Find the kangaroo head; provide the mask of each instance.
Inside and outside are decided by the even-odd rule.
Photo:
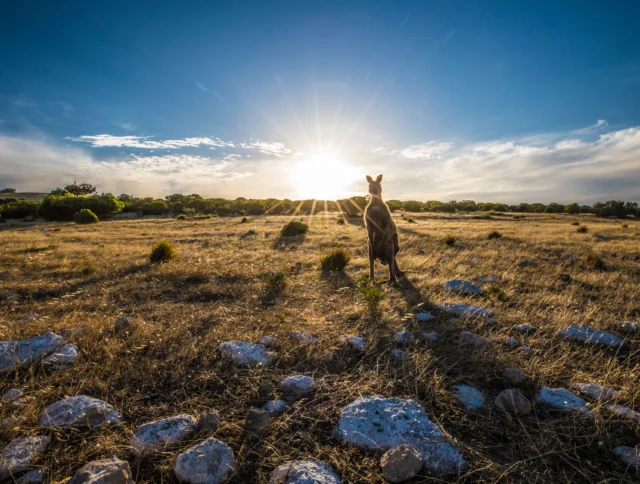
[[[373,196],[380,196],[382,191],[381,183],[382,179],[382,175],[378,175],[375,181],[371,176],[367,175],[366,178],[369,184],[369,193]]]

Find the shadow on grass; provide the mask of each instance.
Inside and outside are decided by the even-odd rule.
[[[303,243],[306,238],[306,234],[303,234],[295,236],[283,236],[279,234],[274,241],[271,249],[278,250],[285,250],[290,249],[294,247]]]

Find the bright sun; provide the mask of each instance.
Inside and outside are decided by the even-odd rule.
[[[346,197],[348,185],[355,179],[356,174],[354,169],[334,154],[328,153],[318,153],[300,160],[293,168],[291,174],[291,179],[296,195],[302,199],[334,200]]]

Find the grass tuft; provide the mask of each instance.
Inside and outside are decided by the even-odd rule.
[[[342,271],[348,264],[351,258],[350,253],[346,249],[342,248],[334,248],[326,254],[320,258],[321,266],[323,271]]]
[[[281,231],[281,235],[285,237],[290,237],[302,235],[306,233],[308,229],[308,227],[305,223],[297,221],[291,221],[283,227]]]
[[[576,231],[578,233],[586,233],[588,232],[588,228],[584,226],[580,226]]]
[[[493,231],[489,233],[487,237],[489,240],[493,239],[502,238],[503,236],[503,234],[498,231]]]
[[[153,247],[149,260],[154,264],[165,263],[174,259],[178,256],[172,244],[165,240],[162,240]]]
[[[456,246],[455,245],[458,239],[453,235],[449,234],[445,236],[444,236],[442,240],[443,243],[450,247]]]

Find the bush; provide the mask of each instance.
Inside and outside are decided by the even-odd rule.
[[[577,233],[586,233],[588,232],[588,228],[584,226],[582,226],[577,229]]]
[[[406,221],[409,223],[416,223],[414,219],[412,218],[406,218]]]
[[[79,211],[74,215],[75,222],[78,224],[91,224],[100,222],[97,215],[88,209],[83,209]]]
[[[18,219],[36,215],[40,207],[40,202],[15,201],[10,203],[0,206],[0,213],[3,219]]]
[[[377,286],[361,285],[358,290],[358,294],[360,298],[367,302],[370,310],[374,310],[377,306],[385,297],[385,293]]]
[[[248,223],[248,221],[247,217],[243,217],[241,220],[241,223]]]
[[[447,246],[452,247],[456,244],[457,238],[453,235],[446,235],[442,240]]]
[[[271,286],[280,288],[286,286],[286,276],[283,272],[277,271],[279,272],[272,272],[268,274],[266,278],[266,282]]]
[[[501,301],[505,301],[507,299],[507,295],[506,294],[500,287],[496,286],[492,286],[485,293],[487,297],[497,299]]]
[[[489,233],[487,238],[490,240],[493,239],[500,238],[504,235],[498,231],[493,231]]]
[[[342,271],[348,264],[351,258],[350,253],[346,249],[342,248],[334,248],[320,259],[321,265],[323,271]]]
[[[282,228],[281,233],[282,237],[290,237],[295,236],[302,235],[306,233],[308,229],[307,225],[301,222],[297,221],[291,221]]]
[[[345,222],[344,218],[338,218],[337,220],[337,224],[340,225],[344,225],[345,223]]]
[[[571,225],[575,226],[579,226],[581,224],[577,221],[573,221]]]
[[[59,195],[50,194],[44,198],[38,213],[44,218],[48,220],[68,221],[73,220],[76,213],[83,209],[89,209],[101,219],[106,219],[122,211],[125,204],[110,194],[106,194],[89,196]]]
[[[150,262],[155,264],[164,263],[174,259],[178,256],[174,249],[172,244],[164,240],[161,241],[153,247],[150,257]]]
[[[590,250],[583,258],[583,266],[590,269],[600,270],[604,270],[606,266],[601,256],[597,254]]]
[[[86,275],[90,275],[96,272],[96,268],[92,265],[90,264],[88,264],[84,266],[82,270],[82,274]]]
[[[187,220],[187,219],[186,215],[182,214],[181,214],[176,217],[177,220]]]
[[[191,208],[187,208],[183,209],[183,214],[186,216],[194,216],[195,214],[195,209]]]

